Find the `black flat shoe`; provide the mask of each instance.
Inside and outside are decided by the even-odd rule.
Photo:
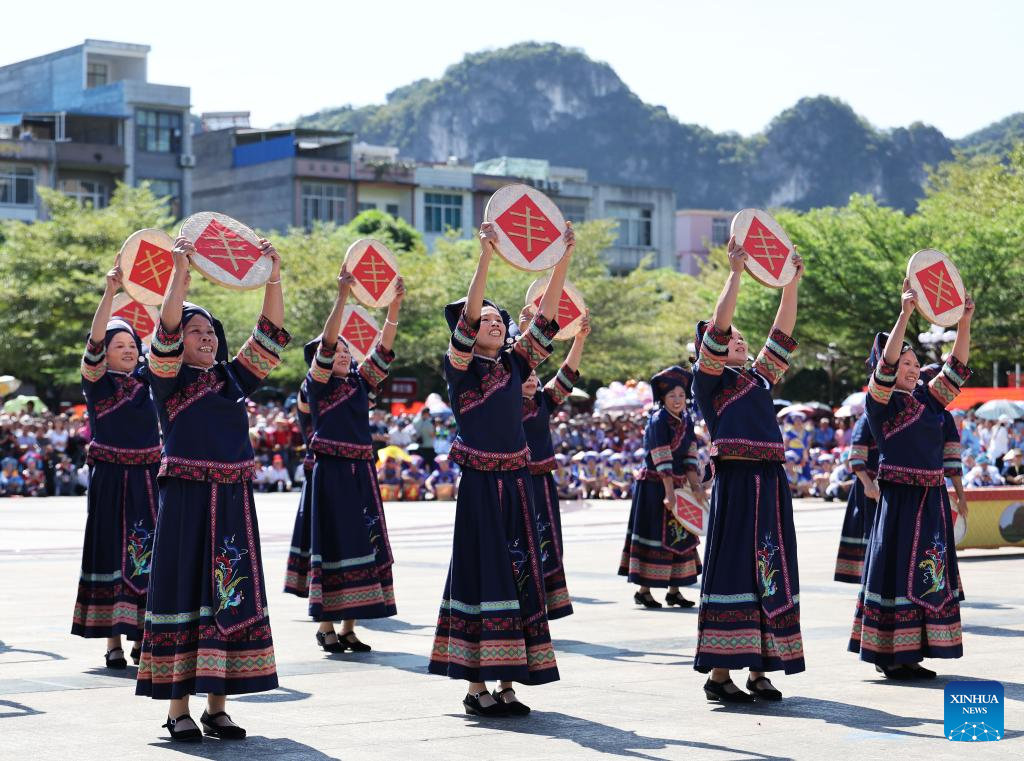
[[[114,648],[114,649],[107,651],[105,655],[105,664],[107,669],[122,670],[127,668],[127,660],[124,658],[123,649],[119,648]],[[116,653],[119,654],[114,657],[111,655]]]
[[[134,665],[138,666],[140,664],[141,656],[141,644],[136,644],[130,652],[130,656],[132,661]]]
[[[216,713],[211,716],[205,709],[200,721],[202,725],[205,734],[225,740],[240,740],[245,738],[247,733],[245,729],[233,724],[221,725],[215,724],[214,721],[220,717],[224,717],[230,720],[230,716],[226,712],[222,711]]]
[[[735,687],[734,683],[730,680],[722,683],[716,682],[709,678],[703,687],[707,700],[712,701],[718,701],[728,703],[753,703],[753,697],[749,694],[738,689],[733,692],[726,690],[727,686],[731,685]]]
[[[341,653],[345,652],[347,648],[339,636],[336,642],[330,643],[326,643],[326,638],[331,632],[317,632],[316,634],[316,640],[318,644],[325,652],[332,653]]]
[[[661,603],[654,599],[650,592],[644,593],[636,592],[634,595],[634,601],[636,604],[644,606],[646,608],[659,609],[663,607]]]
[[[506,688],[492,691],[491,695],[498,703],[504,706],[508,715],[513,716],[527,716],[531,711],[530,707],[517,700],[507,701],[503,698],[506,693],[510,693],[515,697],[515,692],[513,688]]]
[[[888,679],[900,681],[909,681],[917,678],[914,670],[905,665],[889,666],[881,666],[876,664],[875,668],[877,672],[881,673]]]
[[[360,641],[353,631],[348,633],[339,635],[339,642],[343,643],[345,647],[354,652],[368,652],[372,650],[371,646]]]
[[[756,697],[764,700],[777,701],[782,700],[782,693],[773,686],[767,677],[763,676],[753,680],[748,678],[746,685],[747,691]]]
[[[684,597],[681,592],[669,592],[666,596],[665,600],[669,607],[676,605],[683,608],[690,608],[695,606],[695,602]]]
[[[503,701],[497,700],[493,705],[487,706],[480,705],[480,696],[488,694],[486,691],[482,691],[474,694],[467,694],[462,702],[466,713],[470,715],[474,715],[484,717],[504,717],[508,715],[507,706]]]
[[[908,668],[916,679],[934,679],[937,675],[935,671],[925,668],[919,664],[912,664],[906,668]]]
[[[191,717],[186,713],[174,719],[168,718],[166,723],[162,727],[168,729],[172,741],[181,742],[201,742],[203,734],[197,726],[188,729],[178,730],[176,728],[177,723],[187,719],[191,720]]]

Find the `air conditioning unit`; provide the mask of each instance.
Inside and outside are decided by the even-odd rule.
[[[191,154],[181,154],[179,158],[179,162],[180,166],[184,168],[188,168],[195,167],[196,163],[195,155]]]

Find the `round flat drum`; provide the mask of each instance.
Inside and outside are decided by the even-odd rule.
[[[908,262],[907,275],[918,295],[917,309],[929,322],[944,327],[949,327],[956,324],[964,312],[966,294],[961,276],[953,263],[945,253],[932,249],[924,249],[914,254]]]
[[[746,264],[746,269],[755,280],[769,287],[780,288],[791,282],[796,272],[796,267],[792,260],[794,246],[781,226],[771,215],[761,209],[743,209],[734,216],[731,225],[731,233],[735,238],[737,244],[749,255]]]
[[[182,223],[180,234],[193,242],[197,253],[192,259],[192,264],[204,277],[218,285],[235,290],[250,290],[263,286],[269,278],[272,270],[272,260],[262,255],[259,249],[259,236],[248,227],[226,215],[214,212],[200,212],[189,217]]]
[[[955,542],[958,547],[962,544],[967,532],[967,518],[963,516],[956,510],[951,510],[952,515],[954,535]]]
[[[525,184],[510,184],[501,188],[490,197],[484,212],[484,221],[494,223],[498,238],[498,251],[505,260],[518,269],[537,272],[552,269],[567,253],[563,237],[566,227],[565,220],[556,205],[542,192]]]
[[[367,311],[361,307],[356,305],[345,306],[342,318],[341,336],[348,344],[352,357],[360,364],[372,351],[379,335],[379,328],[377,324]]]
[[[565,340],[575,337],[579,332],[584,317],[586,313],[586,304],[579,290],[571,282],[566,281],[559,301],[556,319],[560,329],[554,337],[559,340]],[[538,309],[550,278],[539,278],[530,285],[526,295],[526,303],[531,304]]]
[[[173,270],[173,239],[162,230],[149,228],[140,230],[132,234],[122,245],[117,260],[123,272],[123,288],[134,300],[143,304],[156,306],[161,304],[169,286]]]
[[[675,506],[673,510],[674,517],[689,531],[699,536],[704,536],[706,533],[709,515],[709,507],[701,495],[695,494],[688,484],[675,490]]]
[[[121,318],[131,325],[147,348],[150,345],[159,321],[159,311],[155,306],[144,304],[135,300],[127,293],[122,292],[114,296],[111,309],[111,318]]]
[[[372,239],[359,239],[347,249],[343,266],[354,275],[356,281],[352,288],[352,294],[362,303],[371,308],[386,307],[394,300],[399,273],[397,259],[384,244]]]

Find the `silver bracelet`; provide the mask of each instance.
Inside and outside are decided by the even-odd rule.
[[[268,280],[267,279],[266,284],[270,285],[274,285],[281,284],[282,280],[280,278],[276,280]]]
[[[394,327],[398,327],[399,323],[395,321],[391,321],[390,319],[386,318],[385,319],[385,324],[390,324],[396,326]]]

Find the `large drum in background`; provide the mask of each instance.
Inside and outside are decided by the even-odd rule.
[[[734,216],[731,225],[731,233],[735,238],[736,242],[748,255],[745,268],[753,278],[764,285],[775,288],[781,288],[791,282],[797,270],[792,260],[794,246],[780,224],[768,212],[758,209],[743,209]]]
[[[359,306],[345,306],[342,318],[342,323],[340,334],[349,346],[350,354],[357,363],[361,363],[372,351],[379,334],[378,325],[365,309]]]
[[[263,286],[269,278],[273,267],[272,260],[262,254],[259,248],[259,236],[250,228],[226,215],[214,212],[200,212],[189,217],[182,224],[179,234],[193,242],[197,252],[192,258],[192,264],[202,275],[215,284],[234,290],[250,290]]]
[[[135,232],[125,241],[120,250],[117,259],[123,274],[123,288],[130,297],[141,304],[156,306],[161,304],[169,286],[173,270],[173,239],[161,229],[147,228]]]
[[[962,539],[958,539],[957,549],[1024,546],[1024,486],[1004,486],[1002,487],[970,488],[965,489],[969,510],[969,514],[966,523],[966,531]]]
[[[394,255],[384,244],[372,239],[361,239],[356,241],[348,248],[344,260],[344,268],[356,278],[351,293],[363,304],[372,308],[386,307],[394,300],[399,276],[398,262]]]
[[[574,285],[566,281],[559,301],[556,320],[560,328],[554,339],[565,340],[575,337],[579,332],[584,317],[586,313],[586,305],[582,295]],[[538,311],[543,296],[550,278],[539,278],[530,285],[526,297],[526,304],[532,304]]]
[[[929,322],[944,327],[954,326],[964,313],[966,296],[963,282],[956,267],[946,254],[934,249],[924,249],[914,254],[909,261],[907,267],[907,276],[918,295],[917,309]]]
[[[553,268],[565,255],[566,247],[563,237],[567,225],[557,206],[539,190],[523,184],[510,184],[501,188],[490,197],[484,212],[484,221],[493,223],[497,233],[499,254],[513,266],[521,270],[538,272]]]
[[[128,293],[119,293],[113,297],[110,317],[122,319],[132,326],[146,347],[150,345],[159,321],[159,312],[155,306],[144,304],[134,300]]]

